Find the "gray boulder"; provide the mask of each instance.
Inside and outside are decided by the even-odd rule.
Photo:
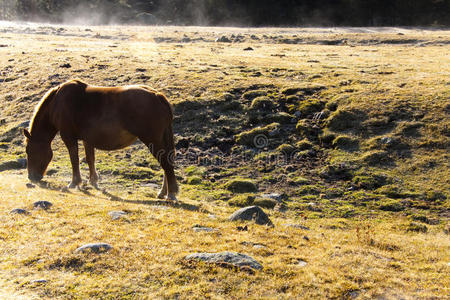
[[[108,214],[111,218],[113,220],[117,220],[127,215],[127,213],[123,211],[111,211],[109,212],[108,213]]]
[[[89,243],[91,244],[87,244],[80,247],[75,250],[75,253],[82,253],[89,252],[99,253],[106,252],[113,248],[112,246],[106,243]]]
[[[47,201],[38,201],[33,203],[33,207],[36,209],[41,209],[46,210],[50,208],[53,204],[51,202]]]
[[[234,212],[229,218],[230,221],[238,221],[240,220],[245,221],[249,221],[253,220],[256,224],[261,225],[266,225],[273,226],[272,222],[267,215],[260,207],[256,206],[249,206],[240,209]]]
[[[13,214],[17,214],[26,215],[30,214],[27,210],[19,208],[15,208],[17,209],[14,209],[9,213]]]
[[[185,260],[191,261],[193,260],[216,264],[220,265],[227,264],[240,268],[245,267],[249,267],[256,270],[260,270],[264,267],[257,261],[251,257],[244,254],[232,252],[222,252],[220,253],[194,253],[186,256]]]
[[[225,36],[222,36],[218,38],[214,41],[216,42],[229,43],[231,43],[232,42],[230,38],[229,40],[229,38]]]
[[[197,232],[217,232],[218,230],[214,228],[201,226],[199,225],[194,225],[193,228],[194,231]]]

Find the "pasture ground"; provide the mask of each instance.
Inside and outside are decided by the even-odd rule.
[[[449,294],[449,241],[448,237],[450,72],[450,31],[395,28],[289,29],[263,28],[137,27],[87,27],[0,23],[0,163],[26,157],[18,125],[30,119],[36,104],[48,89],[71,78],[78,78],[95,85],[147,84],[164,92],[175,107],[174,131],[177,137],[177,175],[181,184],[180,203],[172,204],[154,199],[163,174],[145,147],[138,143],[123,151],[97,153],[97,167],[102,178],[100,191],[85,185],[81,189],[65,191],[71,175],[67,151],[58,136],[53,143],[54,157],[43,185],[28,188],[25,170],[5,170],[0,176],[0,298],[74,298],[135,299],[150,298],[376,298],[385,299],[446,298]],[[250,255],[263,265],[263,270],[251,273],[198,263],[187,263],[182,258],[191,252],[210,252],[232,251]],[[273,221],[274,227],[228,222],[227,218],[236,208],[251,204],[261,205]],[[107,242],[115,248],[101,254],[77,254],[73,250],[90,242]],[[48,210],[33,210],[33,203],[39,200],[51,201],[54,205]],[[107,214],[113,210],[124,210],[128,215],[114,222]],[[280,204],[262,195],[271,192],[284,194]],[[232,180],[242,187],[254,186],[258,191],[229,189]],[[215,228],[211,233],[193,231],[195,224]],[[30,210],[30,215],[9,214],[15,207]],[[290,227],[285,224],[305,225],[310,230]],[[87,176],[87,164],[82,162],[82,173]],[[245,224],[249,230],[237,230]]]

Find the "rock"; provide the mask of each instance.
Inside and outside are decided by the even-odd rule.
[[[229,39],[229,38],[225,36],[222,36],[218,38],[214,41],[216,42],[229,43],[233,42]]]
[[[33,202],[33,207],[36,209],[42,209],[46,210],[50,208],[53,204],[51,202],[45,201],[38,201],[34,203]]]
[[[251,242],[244,241],[239,244],[247,246],[251,246],[256,249],[262,249],[267,248],[267,246],[263,244]]]
[[[46,284],[48,281],[45,279],[36,279],[38,280],[34,280],[30,281],[30,284]]]
[[[205,227],[198,225],[194,225],[193,228],[194,231],[197,232],[217,232],[218,230],[214,228],[209,227]]]
[[[9,213],[14,214],[19,214],[26,215],[30,214],[27,210],[19,208],[18,208],[11,210],[11,212]]]
[[[108,213],[108,214],[111,218],[113,220],[117,220],[121,218],[126,215],[127,215],[127,213],[123,211],[111,211],[109,212]]]
[[[245,267],[249,267],[256,270],[260,270],[263,268],[261,264],[251,257],[244,254],[232,252],[223,252],[219,253],[194,253],[186,256],[184,259],[188,261],[192,261],[193,260],[216,264],[223,266],[223,264],[229,264],[233,266],[241,268]]]
[[[246,225],[244,226],[238,226],[235,228],[239,231],[248,231],[248,226]]]
[[[272,222],[267,215],[260,207],[256,206],[249,206],[240,209],[234,212],[229,218],[230,221],[234,221],[243,220],[249,221],[254,220],[256,224],[273,226]]]
[[[261,195],[262,198],[266,198],[273,199],[279,202],[281,202],[286,199],[286,195],[285,194],[273,193],[266,193]]]
[[[12,170],[17,170],[26,168],[27,164],[27,163],[26,159],[17,159],[17,160],[2,162],[4,163],[0,163],[0,173],[1,171]]]
[[[66,64],[62,64],[58,67],[65,68],[71,68],[72,67],[70,63],[64,63]]]
[[[309,227],[298,224],[284,224],[284,226],[293,228],[306,230],[310,230],[310,228]]]
[[[87,244],[80,247],[75,250],[75,253],[84,253],[88,251],[94,252],[95,253],[99,253],[106,252],[113,248],[112,246],[106,243],[89,243],[91,244]]]
[[[251,51],[255,50],[251,47],[246,47],[248,48],[244,48],[244,51]]]
[[[307,264],[307,262],[301,259],[299,259],[296,265],[300,267],[305,267]]]

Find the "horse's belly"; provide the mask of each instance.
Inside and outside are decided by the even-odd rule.
[[[92,138],[91,144],[93,144],[95,148],[102,150],[115,150],[127,147],[137,140],[136,139],[138,138],[127,131],[122,129],[123,130],[111,131],[100,131],[95,134]]]

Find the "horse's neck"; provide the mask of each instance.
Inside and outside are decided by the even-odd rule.
[[[57,129],[51,124],[49,116],[48,109],[43,110],[45,111],[39,111],[34,118],[31,130],[31,134],[33,138],[35,138],[40,141],[45,142],[51,142],[54,138],[57,132]]]

